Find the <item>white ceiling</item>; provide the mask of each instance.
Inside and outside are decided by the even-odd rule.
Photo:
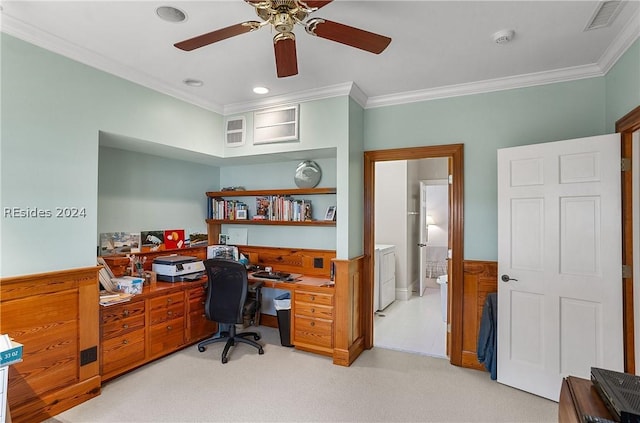
[[[175,49],[173,43],[247,20],[257,20],[253,7],[241,0],[209,1],[152,0],[146,1],[2,1],[2,31],[103,70],[223,114],[253,109],[289,98],[315,98],[349,89],[363,106],[370,107],[604,75],[637,36],[640,28],[639,1],[627,1],[611,26],[595,30],[583,31],[599,3],[595,1],[335,1],[310,15],[327,19],[392,37],[391,45],[379,56],[307,34],[301,26],[296,29],[299,75],[276,79],[271,29],[267,27],[188,52]],[[158,18],[154,10],[161,5],[172,5],[186,12],[188,19],[182,23],[168,23]],[[516,33],[512,43],[501,45],[493,43],[492,34],[502,29],[513,29]],[[204,81],[203,88],[188,87],[181,82],[188,77]],[[253,94],[252,86],[267,86],[272,90],[266,97]]]

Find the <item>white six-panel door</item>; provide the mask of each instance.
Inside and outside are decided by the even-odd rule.
[[[623,330],[622,315],[620,142],[618,134],[502,149],[498,153],[498,381],[511,386],[557,401],[563,376],[570,375],[588,378],[591,366],[623,371]],[[502,276],[512,279],[503,283]]]

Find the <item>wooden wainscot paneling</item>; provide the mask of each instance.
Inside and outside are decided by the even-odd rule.
[[[5,278],[0,279],[0,332],[7,334],[23,345],[23,361],[9,367],[8,403],[13,422],[39,422],[62,412],[99,394],[101,382],[99,372],[99,317],[98,266],[39,274]]]
[[[463,313],[462,324],[463,328],[462,339],[462,367],[472,368],[481,370],[485,370],[484,366],[477,361],[477,343],[481,317],[485,299],[488,293],[497,292],[497,262],[489,261],[479,261],[465,260],[463,264]]]
[[[364,350],[364,319],[362,306],[363,300],[363,283],[364,255],[350,260],[333,260],[335,267],[335,333],[333,363],[337,365],[349,366]]]

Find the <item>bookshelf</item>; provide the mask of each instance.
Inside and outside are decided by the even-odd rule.
[[[336,188],[305,188],[301,189],[278,189],[256,190],[211,191],[206,193],[207,200],[246,197],[267,197],[286,196],[297,197],[319,195],[329,195],[336,194]],[[247,219],[206,219],[208,230],[208,236],[209,244],[217,244],[222,224],[253,225],[286,226],[307,226],[330,227],[337,226],[335,221],[316,220],[306,221],[284,220],[253,220],[250,215]]]

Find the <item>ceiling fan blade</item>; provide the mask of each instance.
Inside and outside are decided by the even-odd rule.
[[[274,39],[274,48],[277,73],[278,78],[281,78],[296,75],[298,74],[297,61],[297,57],[295,39],[291,33],[291,37],[278,37],[283,34],[278,34]]]
[[[307,32],[313,35],[377,54],[381,53],[391,42],[391,38],[346,25],[331,21],[319,18],[313,18],[308,21],[306,27]]]
[[[300,2],[307,6],[309,8],[321,8],[332,2],[334,0],[300,0]]]
[[[175,47],[185,51],[189,51],[229,38],[256,30],[260,28],[260,22],[254,21],[247,21],[211,32],[188,39],[174,44]]]

